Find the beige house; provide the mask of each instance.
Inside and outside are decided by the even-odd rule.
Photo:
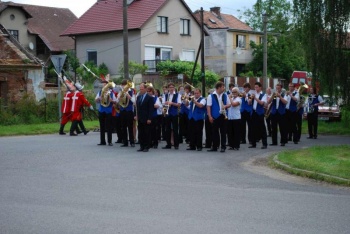
[[[205,38],[205,64],[207,68],[214,71],[223,77],[225,76],[236,77],[243,71],[247,63],[251,62],[253,58],[251,49],[249,45],[251,40],[258,44],[262,43],[263,33],[254,31],[246,24],[231,15],[220,13],[220,7],[213,7],[208,11],[204,11],[203,16],[203,20],[206,28],[209,32],[210,35]],[[196,10],[195,15],[200,22],[200,12]]]
[[[128,0],[128,33],[129,59],[141,63],[147,64],[149,68],[148,72],[152,73],[156,71],[156,63],[160,60],[179,60],[194,61],[200,42],[200,26],[198,22],[187,5],[183,0]],[[107,0],[99,0],[91,8],[69,27],[64,32],[61,36],[69,36],[75,39],[76,45],[76,54],[82,64],[87,61],[91,61],[98,65],[104,63],[108,66],[110,73],[114,77],[118,76],[118,67],[123,61],[124,56],[123,45],[123,1]]]

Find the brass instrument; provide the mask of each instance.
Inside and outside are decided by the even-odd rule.
[[[267,108],[265,108],[265,112],[264,114],[265,118],[268,118],[270,115],[272,107],[272,103],[273,102],[269,103]],[[276,92],[272,93],[272,94],[270,98],[270,100],[276,99],[277,92]]]
[[[127,98],[126,94],[131,87],[132,89],[133,84],[129,80],[122,90],[119,96],[119,105],[124,108],[126,108],[127,107],[129,103],[129,99]]]
[[[191,87],[192,91],[196,88],[192,85],[186,82],[183,84],[188,85]]]
[[[113,81],[109,81],[102,89],[101,94],[101,102],[100,102],[103,107],[108,107],[110,105],[111,101],[110,92],[111,94],[111,89],[112,89],[115,87],[115,83]]]
[[[169,112],[169,108],[170,108],[169,104],[164,104],[163,107],[162,112],[164,117],[168,116]],[[170,94],[168,94],[168,99],[167,97],[166,102],[168,102],[170,97]]]
[[[228,119],[225,106],[221,97],[220,102],[221,100],[222,109],[220,110],[220,114],[224,115],[226,121],[226,119]]]
[[[302,94],[305,90],[309,88],[307,84],[305,84],[301,83],[297,91],[299,94],[299,100],[297,104],[297,111],[301,108],[302,108],[305,102],[305,98]]]

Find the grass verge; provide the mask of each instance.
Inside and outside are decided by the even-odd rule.
[[[280,168],[294,174],[301,176],[332,183],[350,186],[350,145],[343,145],[339,146],[314,146],[307,149],[303,149],[281,152],[277,154],[277,160],[283,164],[278,163],[273,160],[274,155],[270,159],[270,164],[275,167]]]
[[[45,123],[41,124],[32,124],[26,125],[22,124],[20,125],[0,126],[0,136],[6,136],[27,135],[49,134],[58,133],[60,127],[59,123]],[[92,130],[96,128],[99,128],[99,123],[96,119],[96,121],[84,121],[84,124],[87,130]],[[71,124],[69,122],[65,127],[65,132],[69,132],[69,129]]]

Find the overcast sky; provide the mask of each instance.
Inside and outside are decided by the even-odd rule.
[[[233,15],[237,17],[239,16],[239,12],[237,10],[243,11],[248,8],[251,8],[252,6],[258,0],[222,0],[218,1],[212,0],[185,0],[185,1],[191,9],[193,11],[194,11],[203,7],[204,10],[209,10],[210,7],[217,6],[221,7],[221,12]],[[19,3],[36,5],[49,6],[55,7],[68,8],[78,17],[79,17],[91,7],[97,0],[84,0],[80,1],[76,0],[11,0],[12,2]],[[4,2],[8,0],[2,0]]]

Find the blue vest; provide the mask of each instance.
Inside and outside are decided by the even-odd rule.
[[[178,107],[176,106],[171,105],[169,108],[169,116],[177,116],[178,114]],[[172,100],[171,101],[171,102],[176,103],[177,103],[178,93],[175,93],[173,96]],[[168,100],[168,95],[170,94],[166,94],[165,96],[165,100]]]
[[[219,100],[218,101],[218,97],[219,96],[215,95],[216,97],[215,99],[214,94],[211,94],[212,102],[211,110],[211,114],[214,119],[216,119],[221,115],[220,112],[220,106],[218,102]],[[224,105],[228,104],[227,103],[227,95],[223,94],[223,97],[222,95]]]
[[[313,105],[319,103],[318,96],[319,98],[319,95],[315,95],[314,99],[313,97],[312,100],[311,105]],[[318,106],[314,106],[314,111],[318,111]],[[311,99],[312,95],[309,95],[309,101]]]
[[[180,112],[180,114],[187,114],[188,115],[189,114],[189,110],[188,109],[185,105],[186,104],[181,103]]]
[[[244,100],[246,99],[242,97],[241,100],[242,98],[241,108],[240,110],[242,114],[244,111],[245,111],[249,113],[251,113],[253,109],[253,105],[249,105],[248,102],[249,101]],[[248,94],[248,98],[250,95],[251,94]]]
[[[256,112],[258,115],[264,115],[265,112],[264,107],[265,106],[258,104],[260,103],[257,103]],[[263,93],[261,93],[259,97],[259,99],[260,101],[265,94]],[[255,103],[255,100],[254,101]]]
[[[206,106],[204,106],[201,108],[200,108],[196,106],[194,107],[194,111],[193,108],[194,103],[192,102],[191,101],[188,117],[188,119],[192,119],[192,118],[196,121],[200,120],[204,120],[206,111]],[[203,98],[201,96],[198,100],[199,103]],[[193,110],[193,112],[191,111]]]
[[[99,107],[99,110],[98,111],[102,113],[103,113],[103,112],[108,114],[112,113],[112,108],[113,104],[112,101],[108,107],[105,107],[100,104]],[[113,92],[111,92],[110,95],[111,101],[113,98]],[[101,91],[99,91],[99,96],[101,96]]]
[[[292,99],[291,99],[289,107],[289,111],[294,112],[298,111],[297,110],[297,102]],[[292,96],[294,97],[296,94],[296,92],[293,92]]]
[[[125,108],[121,107],[120,108],[121,111],[133,111],[133,103],[130,99],[129,102],[127,106]],[[133,95],[133,91],[131,90],[127,92],[129,93],[128,94],[132,97]]]
[[[277,98],[273,100],[272,105],[271,114],[274,115],[275,115],[277,111],[280,115],[284,115],[286,111],[286,105],[282,103],[281,98],[279,101],[279,106],[277,110],[276,109],[277,102]],[[282,97],[284,98],[284,94]]]

